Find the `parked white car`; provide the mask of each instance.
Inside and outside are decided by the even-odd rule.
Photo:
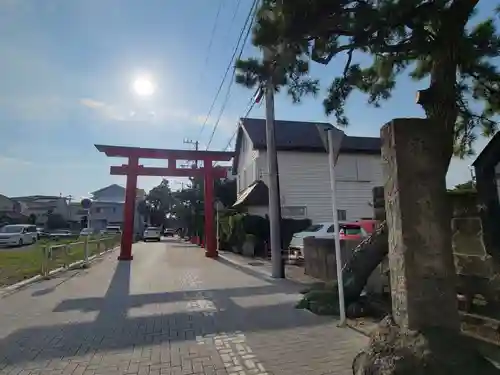
[[[120,235],[122,234],[121,227],[119,226],[107,226],[106,229],[103,230],[99,233],[106,235]]]
[[[83,237],[91,235],[95,232],[94,229],[90,228],[83,228],[80,233],[80,236],[84,236]]]
[[[296,233],[292,238],[290,245],[290,250],[295,250],[300,252],[299,256],[303,255],[303,242],[305,237],[326,238],[334,238],[334,226],[333,222],[326,222],[311,225],[309,228],[302,232]],[[356,223],[343,222],[339,222],[340,235],[340,239],[361,239],[367,237],[368,233],[363,228],[360,224]]]
[[[38,238],[37,227],[34,225],[16,224],[18,225],[7,225],[1,228],[0,229],[0,245],[9,246],[22,246],[28,244],[32,244],[36,242]]]
[[[333,238],[333,223],[326,222],[324,223],[318,223],[312,225],[304,231],[294,234],[290,244],[290,248],[296,250],[303,250],[303,239],[307,237],[329,237]]]
[[[160,241],[162,233],[161,232],[161,228],[155,227],[148,227],[144,232],[143,237],[143,239],[146,243],[146,241],[151,240]]]

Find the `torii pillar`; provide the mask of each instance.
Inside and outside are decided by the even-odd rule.
[[[140,148],[103,145],[94,145],[97,149],[110,157],[117,157],[128,158],[128,163],[121,166],[112,166],[109,171],[113,175],[127,175],[124,209],[124,221],[119,260],[128,261],[133,260],[132,247],[134,231],[134,219],[135,213],[138,176],[167,176],[188,177],[203,176],[204,180],[205,242],[206,256],[212,258],[217,258],[217,247],[214,220],[214,182],[216,178],[223,178],[227,176],[227,169],[219,167],[213,167],[213,163],[219,161],[229,161],[233,156],[233,152],[213,151],[176,150]],[[163,159],[169,160],[167,168],[155,167],[145,167],[139,164],[139,158]],[[203,160],[203,168],[177,168],[177,161],[186,160]]]

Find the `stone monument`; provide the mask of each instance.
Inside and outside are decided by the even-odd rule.
[[[404,375],[479,374],[498,374],[499,370],[483,357],[460,335],[458,309],[456,295],[456,279],[451,239],[450,210],[441,156],[441,139],[437,129],[430,121],[422,119],[395,119],[381,128],[383,166],[385,181],[384,190],[386,218],[388,231],[388,252],[391,282],[392,316],[386,317],[372,333],[368,347],[356,357],[353,363],[353,374],[358,375]]]
[[[458,329],[459,321],[455,287],[456,281],[452,251],[450,221],[450,212],[446,192],[445,176],[438,180],[434,176],[439,175],[437,159],[440,150],[438,128],[425,119],[395,119],[381,128],[383,169],[385,178],[384,190],[387,220],[389,232],[389,265],[391,272],[391,290],[394,321],[402,328],[416,329],[429,325]]]

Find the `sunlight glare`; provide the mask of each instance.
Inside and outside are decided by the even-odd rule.
[[[148,97],[154,94],[155,90],[155,86],[151,79],[148,77],[142,76],[144,77],[139,77],[134,80],[133,85],[133,90],[138,96],[143,97]]]

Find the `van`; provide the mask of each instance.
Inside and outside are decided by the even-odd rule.
[[[120,226],[107,226],[105,230],[105,234],[118,235],[122,233],[121,228]]]
[[[38,238],[38,234],[37,229],[35,225],[19,224],[13,225],[7,225],[1,228],[0,229],[0,245],[9,246],[21,246],[35,243]]]

